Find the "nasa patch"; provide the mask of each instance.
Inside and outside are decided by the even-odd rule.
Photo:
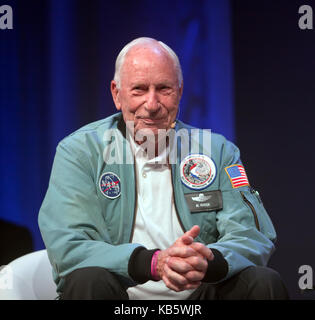
[[[204,189],[210,185],[214,180],[216,176],[216,166],[213,160],[209,157],[205,155],[201,154],[190,154],[182,161],[180,166],[181,178],[182,183],[189,188],[195,190],[199,190]]]
[[[114,199],[119,197],[121,193],[121,184],[120,179],[115,173],[109,172],[105,172],[101,177],[99,181],[99,186],[101,191],[104,196],[110,199]]]

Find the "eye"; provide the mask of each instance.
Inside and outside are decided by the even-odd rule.
[[[132,87],[132,90],[144,90],[147,88],[143,85],[136,85]]]
[[[132,87],[132,93],[137,95],[140,94],[144,93],[146,91],[146,87],[142,85],[134,85],[136,86]]]
[[[170,86],[164,85],[162,85],[158,87],[158,90],[163,94],[169,94],[171,92],[172,88]]]

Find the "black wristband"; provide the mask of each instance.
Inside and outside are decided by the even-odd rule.
[[[204,278],[203,278],[202,282],[212,283],[217,282],[223,279],[227,275],[228,271],[228,264],[224,257],[223,256],[219,250],[213,249],[210,248],[215,258],[211,261],[208,260],[208,268]]]
[[[128,272],[131,278],[136,282],[140,284],[147,282],[148,280],[157,281],[152,278],[151,271],[151,262],[153,254],[160,249],[147,250],[146,248],[142,247],[137,247],[133,252],[130,258],[128,266]]]

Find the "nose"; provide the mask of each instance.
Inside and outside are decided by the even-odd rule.
[[[154,89],[150,89],[147,94],[147,100],[145,106],[146,110],[151,113],[155,113],[160,109],[160,105],[156,90]]]

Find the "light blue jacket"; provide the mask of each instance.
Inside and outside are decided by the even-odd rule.
[[[136,184],[133,164],[105,163],[104,156],[113,145],[124,145],[126,154],[130,155],[129,143],[123,134],[122,115],[119,113],[105,119],[86,125],[61,141],[57,148],[48,189],[39,214],[39,226],[53,269],[54,276],[59,292],[62,291],[63,277],[75,269],[91,266],[103,267],[117,274],[129,286],[137,285],[128,273],[128,262],[132,252],[142,244],[131,243],[135,219],[136,197]],[[222,210],[191,213],[184,195],[194,192],[199,195],[201,191],[190,189],[181,182],[180,159],[171,167],[175,203],[180,223],[185,232],[197,223],[201,229],[200,234],[196,240],[221,252],[228,264],[228,273],[225,280],[246,267],[253,265],[266,265],[274,249],[276,234],[271,221],[257,193],[248,186],[233,188],[225,168],[235,164],[241,164],[239,149],[219,134],[211,134],[211,148],[201,145],[204,154],[209,151],[218,171],[213,182],[201,192],[221,190],[223,205]],[[107,172],[115,173],[120,179],[121,193],[119,197],[112,199],[105,197],[99,186],[101,176]],[[110,128],[114,134],[110,141],[104,141],[104,135]],[[192,128],[178,120],[175,130]]]

